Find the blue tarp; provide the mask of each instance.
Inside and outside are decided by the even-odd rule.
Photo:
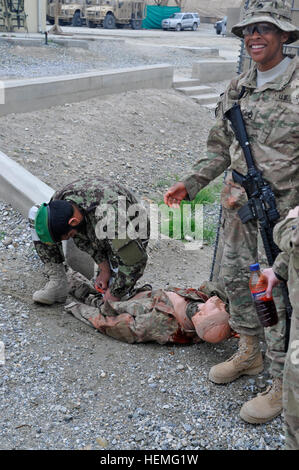
[[[142,27],[146,29],[162,29],[161,26],[161,21],[166,18],[170,17],[173,13],[180,12],[181,8],[177,7],[157,6],[152,5],[147,5],[146,10],[146,18],[143,20]]]

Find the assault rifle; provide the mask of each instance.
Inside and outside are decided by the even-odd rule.
[[[272,266],[280,250],[273,240],[273,230],[275,223],[280,217],[279,213],[276,207],[275,196],[270,186],[264,179],[261,172],[256,167],[253,159],[244,121],[239,104],[235,103],[232,108],[225,113],[226,118],[231,122],[232,128],[244,154],[248,169],[246,177],[235,170],[232,171],[233,180],[244,188],[247,195],[248,201],[238,212],[239,217],[244,224],[251,220],[257,220],[269,266]],[[292,313],[292,307],[289,298],[286,282],[282,280],[282,293],[285,305],[287,317],[286,349],[287,349],[290,324],[290,320]]]

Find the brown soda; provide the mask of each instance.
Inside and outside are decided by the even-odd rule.
[[[261,323],[264,327],[268,327],[277,324],[278,318],[276,307],[273,298],[266,297],[267,283],[267,279],[260,271],[260,267],[258,263],[250,265],[251,276],[249,283],[249,287],[251,292],[252,298],[255,305],[258,316]]]

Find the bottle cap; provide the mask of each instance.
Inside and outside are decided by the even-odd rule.
[[[260,266],[259,263],[254,263],[256,264],[251,264],[250,267],[250,271],[256,271],[260,270]]]

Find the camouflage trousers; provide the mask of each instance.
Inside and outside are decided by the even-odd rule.
[[[144,291],[139,290],[138,297],[130,298],[115,302],[104,302],[101,295],[93,288],[92,283],[79,273],[69,270],[67,274],[69,285],[69,293],[72,297],[68,299],[65,310],[87,324],[92,326],[102,333],[121,341],[132,343],[156,342],[160,344],[173,343],[181,343],[186,344],[201,341],[194,330],[187,331],[182,329],[174,315],[174,308],[169,298],[163,289],[151,290],[151,286],[145,286]]]
[[[299,450],[299,326],[298,303],[298,293],[296,293],[297,300],[297,304],[291,303],[295,306],[292,317],[289,347],[286,359],[283,380],[283,405],[284,411],[285,433],[286,440],[285,445],[287,450]]]
[[[222,229],[221,242],[222,246],[221,265],[219,277],[223,282],[229,303],[230,319],[230,325],[233,330],[240,334],[253,335],[261,335],[263,331],[254,306],[249,288],[249,282],[250,274],[249,265],[265,259],[264,251],[258,242],[258,230],[256,221],[252,221],[245,224],[242,223],[236,210],[223,208]],[[272,376],[282,376],[285,358],[285,334],[286,324],[285,320],[286,316],[281,290],[278,287],[273,290],[273,295],[277,310],[279,321],[277,325],[270,327],[264,329],[265,338],[267,345],[267,355],[271,361],[270,368],[270,372]]]

